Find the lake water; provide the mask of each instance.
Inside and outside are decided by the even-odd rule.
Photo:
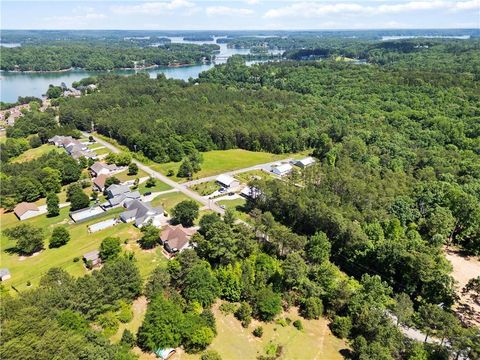
[[[47,91],[49,84],[59,85],[63,82],[69,86],[74,82],[89,76],[102,74],[106,72],[78,70],[54,73],[28,73],[0,72],[0,100],[4,102],[16,102],[19,96],[33,96],[40,97]],[[168,78],[172,78],[186,80],[190,78],[197,78],[200,73],[213,67],[214,64],[201,64],[189,66],[172,68],[173,67],[158,67],[146,70],[152,78],[156,78],[157,74],[162,73]],[[249,49],[229,49],[226,44],[219,44],[220,48],[219,59],[216,64],[224,63],[228,57],[237,54],[249,54]],[[214,43],[214,41],[201,42],[185,41],[179,37],[171,37],[172,42],[179,43],[196,43],[200,44],[207,43]],[[136,70],[117,70],[111,72],[114,73],[128,75],[134,74]],[[248,61],[246,65],[254,63]]]

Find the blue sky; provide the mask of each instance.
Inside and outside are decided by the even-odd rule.
[[[199,30],[310,29],[438,28],[480,28],[480,0],[341,0],[337,1],[321,0],[247,0],[225,1],[191,0],[127,1],[40,1],[25,1],[21,0],[9,1],[0,0],[2,29],[100,29]]]

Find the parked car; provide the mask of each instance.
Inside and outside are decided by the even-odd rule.
[[[151,195],[153,193],[149,191],[147,192],[145,192],[144,195],[145,196]]]
[[[220,188],[219,191],[219,193],[223,193],[227,190],[224,188]]]
[[[224,209],[227,207],[224,205],[220,205],[220,208]]]

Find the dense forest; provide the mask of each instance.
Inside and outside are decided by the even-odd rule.
[[[283,61],[247,66],[239,55],[187,82],[140,74],[128,77],[109,75],[96,77],[99,91],[80,98],[58,100],[60,126],[53,121],[54,113],[29,112],[7,131],[8,138],[2,148],[2,197],[23,200],[27,194],[34,199],[80,178],[81,166],[64,154],[50,153],[20,165],[8,162],[31,145],[27,137],[41,143],[52,133],[91,129],[92,121],[96,130],[156,162],[181,161],[208,150],[237,148],[286,154],[308,149],[318,162],[301,173],[295,171],[283,181],[258,179],[251,183],[262,195],[244,205],[249,215],[249,226],[236,221],[234,212],[227,210],[223,217],[208,213],[199,220],[199,232],[192,237],[194,248],[182,252],[165,267],[156,268],[143,285],[132,254],[117,254],[91,275],[75,280],[58,268],[50,270],[42,280],[40,288],[2,299],[2,341],[0,353],[1,358],[29,358],[28,353],[35,350],[37,359],[50,358],[56,339],[65,339],[58,351],[58,358],[94,358],[93,351],[108,359],[130,359],[129,349],[135,344],[145,351],[181,346],[189,353],[200,353],[214,340],[217,330],[211,307],[220,297],[224,302],[223,311],[232,313],[246,328],[253,318],[269,322],[290,306],[297,306],[305,320],[327,316],[334,335],[348,340],[347,358],[361,360],[479,358],[478,329],[465,327],[450,309],[456,299],[451,265],[444,256],[444,248],[454,245],[473,255],[480,255],[480,117],[479,54],[474,50],[478,42],[450,40],[408,41],[362,44],[370,64],[362,65],[336,60],[336,56],[360,57],[358,53],[336,53],[327,41],[314,51],[320,56],[330,48],[323,61]],[[105,339],[125,309],[142,293],[149,300],[146,315],[136,335],[125,331],[119,345],[113,345]],[[417,327],[426,335],[440,338],[445,346],[411,341],[395,326],[399,323]],[[159,246],[158,230],[148,225],[143,228],[139,245]],[[171,212],[178,215],[187,204],[180,203]],[[347,39],[344,49],[361,44]]]
[[[218,50],[218,45],[169,44],[152,47],[140,47],[131,43],[120,44],[116,43],[103,45],[92,43],[60,43],[41,45],[29,45],[11,48],[3,48],[0,69],[4,70],[33,71],[55,71],[73,68],[82,68],[88,70],[108,70],[122,68],[133,68],[136,62],[138,66],[146,66],[159,65],[163,66],[198,63],[204,61],[210,61],[214,51]]]

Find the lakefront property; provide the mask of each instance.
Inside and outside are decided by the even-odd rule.
[[[419,3],[403,0],[304,2],[275,1],[215,2],[163,0],[159,2],[77,1],[57,1],[54,5],[41,0],[27,3],[8,1],[1,2],[0,183],[0,285],[1,309],[0,353],[2,359],[191,359],[208,360],[477,359],[480,353],[480,247],[479,54],[478,3],[465,0]]]

